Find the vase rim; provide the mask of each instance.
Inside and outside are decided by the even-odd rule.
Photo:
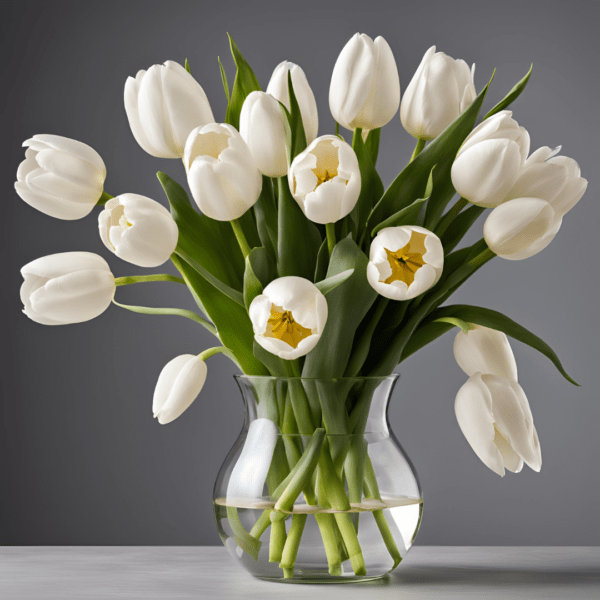
[[[292,380],[311,381],[380,381],[391,380],[395,381],[400,378],[400,373],[391,373],[393,374],[382,376],[364,376],[342,377],[315,377],[281,376],[248,375],[244,374],[236,374],[232,376],[237,380],[257,380],[288,381]]]

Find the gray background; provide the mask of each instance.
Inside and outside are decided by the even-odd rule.
[[[596,544],[600,542],[599,493],[599,424],[598,229],[600,214],[598,199],[598,4],[556,1],[485,3],[480,1],[408,2],[347,1],[241,2],[5,2],[1,27],[4,104],[2,118],[3,331],[0,514],[0,544],[219,544],[211,510],[211,491],[218,469],[241,428],[243,411],[230,363],[222,357],[211,358],[206,388],[184,417],[163,428],[151,416],[151,400],[156,379],[164,363],[180,353],[196,353],[213,343],[204,329],[177,318],[136,315],[113,307],[96,320],[75,326],[43,327],[21,314],[19,267],[41,255],[84,249],[104,255],[118,276],[144,272],[108,254],[99,240],[95,216],[76,222],[53,220],[22,203],[12,186],[23,153],[20,143],[35,133],[54,133],[85,141],[99,152],[108,166],[107,192],[137,192],[165,202],[154,173],[160,169],[185,182],[181,163],[147,156],[136,144],[127,124],[122,97],[125,78],[158,62],[189,59],[193,73],[206,90],[217,119],[223,119],[225,104],[216,59],[220,54],[232,80],[233,74],[225,32],[229,30],[265,87],[273,68],[284,58],[302,65],[318,98],[321,134],[332,131],[327,99],[329,79],[339,50],[356,30],[387,39],[395,54],[404,90],[428,46],[477,64],[476,87],[481,90],[495,66],[499,68],[486,107],[500,99],[534,62],[534,72],[525,95],[514,104],[515,118],[531,132],[532,147],[562,144],[564,153],[577,159],[591,184],[581,204],[567,217],[558,238],[542,254],[520,263],[496,259],[458,292],[454,301],[483,305],[502,311],[543,337],[555,349],[581,388],[570,386],[544,357],[515,342],[520,381],[529,397],[541,442],[544,464],[540,475],[528,470],[500,479],[479,462],[459,430],[453,412],[454,396],[466,378],[453,361],[451,333],[406,361],[390,412],[391,424],[419,472],[427,501],[419,544]],[[379,168],[386,185],[407,161],[414,145],[396,117],[383,131]],[[195,308],[186,289],[169,283],[118,289],[118,300],[127,303]]]

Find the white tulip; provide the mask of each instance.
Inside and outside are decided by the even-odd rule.
[[[474,83],[474,63],[470,70],[465,60],[454,59],[441,52],[436,53],[436,47],[432,46],[425,54],[416,72],[404,93],[400,109],[400,116],[403,127],[414,137],[427,140],[436,138],[477,98]]]
[[[492,374],[475,373],[460,389],[456,397],[455,411],[459,426],[474,451],[484,464],[500,476],[504,476],[505,469],[517,473],[521,471],[524,461],[535,471],[540,471],[542,462],[539,442],[527,397],[518,383]]]
[[[286,134],[284,124],[284,119],[279,102],[274,97],[267,93],[256,91],[249,94],[243,104],[240,116],[240,134],[248,146],[261,173],[270,177],[282,177],[286,175],[288,170],[288,165],[286,145]]]
[[[530,257],[544,249],[554,238],[562,223],[562,218],[555,213],[550,203],[540,198],[517,198],[504,203],[494,209],[486,219],[483,230],[485,240],[490,249],[498,255],[509,260],[520,260]]]
[[[73,220],[88,216],[102,195],[106,171],[104,162],[97,152],[84,143],[60,136],[45,134],[39,134],[24,142],[23,146],[28,147],[25,153],[26,159],[19,165],[15,187],[19,196],[28,204],[47,215],[64,220]]]
[[[193,197],[201,211],[209,217],[221,221],[229,221],[239,218],[257,201],[262,189],[262,176],[246,143],[235,128],[227,124],[210,123],[191,132],[186,143],[183,161],[187,172],[188,181]]]
[[[335,64],[330,85],[329,102],[331,112],[335,120],[344,127],[352,130],[358,127],[371,130],[384,126],[392,119],[398,110],[400,102],[400,83],[397,67],[392,51],[384,38],[378,37],[373,41],[368,35],[356,33],[349,41],[342,50]]]
[[[123,194],[108,201],[99,216],[99,228],[100,236],[105,246],[119,257],[133,264],[143,267],[156,267],[166,262],[174,251],[178,240],[178,229],[176,224],[168,210],[158,203],[151,199],[137,194]]]
[[[256,341],[269,352],[285,360],[292,360],[305,355],[313,349],[320,339],[327,319],[328,309],[325,297],[313,283],[306,279],[293,276],[277,278],[263,289],[263,293],[254,299],[249,308],[249,314],[253,327]]]
[[[472,131],[459,151],[452,167],[451,174],[453,184],[457,192],[470,202],[483,207],[494,207],[502,203],[517,180],[527,157],[530,142],[528,132],[511,118],[512,112],[502,111],[484,121]]]
[[[98,316],[106,310],[110,304],[116,289],[115,280],[106,261],[96,254],[85,252],[67,252],[42,257],[27,264],[20,270],[24,280],[19,294],[24,305],[23,312],[32,320],[44,325],[60,325],[88,321]]]
[[[182,158],[186,141],[193,128],[214,122],[213,114],[204,90],[185,68],[173,61],[168,61],[161,65],[154,65],[146,71],[140,69],[135,78],[129,77],[126,82],[124,94],[125,108],[132,132],[136,140],[143,150],[155,157],[168,158]]]
[[[160,424],[166,424],[176,419],[189,407],[199,394],[206,380],[207,374],[207,364],[197,356],[188,354],[178,356],[167,363],[160,373],[155,389],[152,408],[154,417],[158,419]]]
[[[459,366],[467,375],[471,376],[478,372],[485,374],[493,374],[510,380],[517,381],[517,368],[516,361],[507,337],[503,332],[479,325],[472,324],[470,330],[466,333],[461,331],[456,335],[454,343],[454,356]]]
[[[307,144],[309,144],[317,137],[318,131],[318,115],[316,101],[314,95],[303,70],[300,66],[288,61],[284,61],[275,68],[268,85],[266,91],[290,110],[290,105],[288,85],[288,72],[291,72],[291,76],[294,93],[298,102],[305,133]]]
[[[583,195],[587,187],[587,180],[581,177],[580,168],[576,161],[570,158],[556,155],[560,150],[560,146],[553,150],[547,147],[541,147],[526,160],[525,164],[512,188],[506,196],[507,200],[516,198],[531,197],[540,198],[549,202],[558,218],[561,217],[574,207]]]
[[[356,204],[361,190],[361,178],[358,160],[352,147],[335,135],[326,135],[315,139],[306,149],[295,158],[290,166],[288,176],[290,191],[309,220],[321,224],[334,223],[350,213]]]
[[[370,284],[380,295],[393,300],[409,300],[423,293],[437,283],[443,271],[444,253],[440,239],[432,232],[420,226],[400,226],[381,229],[370,245],[370,259],[367,269],[367,278]]]

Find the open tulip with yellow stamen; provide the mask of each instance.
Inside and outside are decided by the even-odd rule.
[[[393,300],[409,300],[423,293],[437,283],[443,270],[444,254],[440,239],[432,232],[420,226],[402,226],[381,229],[371,244],[370,259],[367,269],[367,277],[370,284],[379,294]]]

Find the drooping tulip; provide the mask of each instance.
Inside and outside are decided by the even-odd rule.
[[[147,197],[136,194],[127,193],[116,197],[108,201],[99,216],[99,228],[100,236],[105,246],[119,257],[133,264],[143,267],[156,267],[167,261],[176,248],[178,237],[178,228],[169,211],[157,202]]]
[[[207,374],[207,364],[197,356],[187,354],[178,356],[167,363],[160,373],[155,389],[152,408],[154,417],[158,419],[160,424],[167,424],[179,417],[193,402],[199,394],[206,380]]]
[[[459,151],[452,167],[451,174],[452,182],[457,192],[471,203],[484,207],[494,207],[503,202],[518,178],[527,157],[530,142],[528,132],[511,118],[512,112],[502,111],[484,121],[472,131]]]
[[[229,221],[239,218],[258,200],[262,187],[262,177],[250,150],[238,131],[229,124],[210,123],[191,132],[186,143],[183,161],[187,173],[188,183],[194,199],[201,211],[209,217],[221,221]]]
[[[55,218],[66,220],[73,220],[88,216],[102,195],[106,171],[105,165],[99,154],[89,146],[81,142],[57,135],[38,134],[22,143],[27,149],[25,153],[26,159],[19,165],[15,187],[19,196],[28,204],[40,211]]]
[[[492,374],[512,380],[517,382],[517,368],[516,361],[507,337],[503,332],[479,325],[472,324],[468,332],[459,331],[454,340],[454,356],[459,366],[469,377],[478,372],[485,374]]]
[[[288,178],[291,193],[308,219],[319,224],[334,223],[350,213],[356,204],[361,191],[361,176],[357,157],[351,146],[335,135],[326,135],[316,139],[302,152],[296,156],[289,169]]]
[[[437,283],[443,271],[444,253],[440,238],[430,231],[420,226],[400,226],[381,229],[370,245],[370,259],[367,269],[367,278],[371,286],[381,295],[392,300],[409,300],[423,293]]]
[[[296,64],[288,61],[284,61],[275,68],[267,87],[266,92],[271,95],[280,102],[290,111],[290,105],[288,85],[288,73],[291,73],[292,84],[299,108],[305,132],[307,144],[309,144],[317,137],[318,131],[318,115],[315,97],[302,68]]]
[[[248,146],[261,173],[270,177],[282,177],[286,175],[288,170],[288,164],[286,146],[286,135],[282,111],[279,103],[274,97],[267,93],[255,91],[249,94],[243,104],[240,116],[240,134]]]
[[[396,63],[390,47],[383,37],[378,37],[373,41],[368,35],[356,33],[349,41],[342,50],[335,64],[330,85],[329,100],[330,109],[334,118],[339,124],[348,129],[362,128],[370,130],[384,126],[392,119],[398,110],[400,102],[400,83]]]
[[[264,288],[263,293],[255,298],[249,308],[249,315],[254,329],[255,339],[263,348],[285,360],[292,360],[305,355],[312,350],[319,341],[327,320],[328,310],[326,298],[313,283],[306,279],[293,276],[277,278]]]
[[[102,314],[110,305],[116,289],[115,280],[106,261],[98,255],[87,252],[66,252],[39,258],[25,265],[21,270],[24,281],[21,287],[20,293],[24,308],[23,312],[32,320],[45,325],[60,325],[88,321]]]
[[[146,71],[140,69],[135,78],[129,77],[126,82],[124,94],[125,108],[132,132],[136,140],[143,150],[155,157],[168,158],[182,158],[186,141],[192,129],[214,122],[212,110],[202,87],[183,66],[173,61],[168,61],[161,65],[154,65]]]
[[[521,387],[517,382],[492,374],[474,373],[460,389],[456,397],[455,410],[458,423],[469,444],[484,464],[500,476],[504,476],[505,469],[517,473],[521,471],[524,461],[535,471],[540,471],[542,462],[539,441],[526,395]]]
[[[477,97],[473,79],[475,65],[470,69],[464,60],[454,59],[441,52],[436,52],[436,47],[432,46],[425,54],[416,72],[404,93],[400,108],[400,116],[403,127],[414,137],[426,140],[437,138]]]

